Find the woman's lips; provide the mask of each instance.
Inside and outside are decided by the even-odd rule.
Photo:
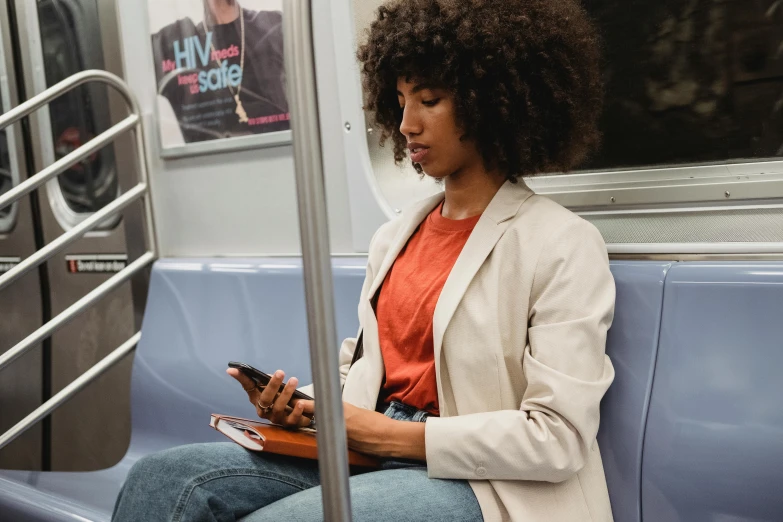
[[[425,159],[429,152],[429,148],[425,147],[421,147],[423,148],[418,148],[411,150],[411,158],[413,162],[418,163],[422,163]]]

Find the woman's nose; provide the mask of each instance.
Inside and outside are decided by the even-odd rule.
[[[400,131],[404,136],[409,137],[419,135],[421,132],[421,124],[415,110],[407,105],[403,111],[403,118],[400,127]]]

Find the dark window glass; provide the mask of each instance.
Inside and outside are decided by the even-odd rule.
[[[48,87],[82,70],[104,68],[101,49],[102,45],[95,0],[39,0],[38,6],[46,80]],[[105,85],[91,83],[77,88],[53,101],[49,106],[56,159],[59,159],[110,127],[108,111],[108,94]],[[109,146],[59,176],[58,180],[66,202],[73,211],[81,213],[94,212],[112,201],[117,196],[118,184],[113,149]]]
[[[783,156],[783,0],[584,0],[584,4],[602,32],[605,64],[606,103],[601,125],[604,138],[602,148],[586,167],[593,169],[733,161]]]
[[[10,158],[6,136],[6,130],[0,131],[0,196],[8,191],[14,186],[10,162]],[[6,218],[12,211],[13,205],[0,209],[0,219]],[[6,232],[8,227],[0,223],[0,232]]]

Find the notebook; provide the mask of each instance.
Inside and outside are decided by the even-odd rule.
[[[261,420],[253,420],[222,415],[212,414],[209,426],[222,433],[235,442],[250,450],[310,459],[317,459],[317,447],[315,430],[305,428],[293,431]],[[350,450],[348,451],[349,465],[370,468],[377,468],[380,464],[376,458]]]

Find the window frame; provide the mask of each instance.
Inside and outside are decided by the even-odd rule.
[[[783,161],[776,160],[679,166],[577,172],[572,174],[561,174],[538,176],[525,178],[526,183],[535,191],[574,211],[671,208],[748,204],[759,204],[763,202],[783,198]]]

